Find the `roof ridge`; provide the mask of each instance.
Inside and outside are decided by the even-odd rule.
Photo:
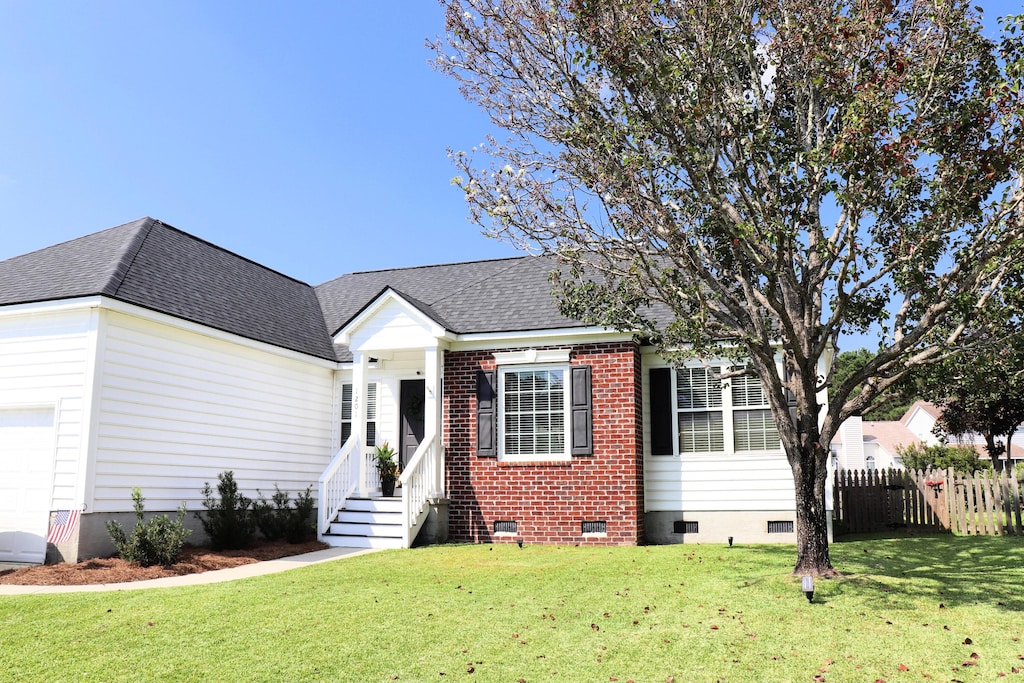
[[[518,257],[516,263],[511,263],[506,267],[495,273],[491,273],[471,282],[466,283],[465,285],[449,292],[429,304],[432,306],[454,297],[468,289],[476,286],[483,282],[505,274],[519,264],[519,259],[528,257]]]
[[[132,239],[131,243],[119,259],[108,286],[113,285],[110,292],[111,296],[117,296],[142,248],[152,231],[155,223],[160,223],[160,221],[147,216],[143,226]],[[116,284],[112,281],[116,279]]]
[[[433,264],[425,264],[414,266],[398,267],[361,271],[354,271],[332,279],[338,279],[347,275],[362,275],[380,273],[449,267],[503,261],[518,261],[534,257],[536,255],[525,254],[520,256],[502,257]]]
[[[158,219],[147,217],[147,219],[162,227],[182,235],[187,238],[203,244],[215,250],[252,264],[265,271],[274,274],[310,288],[315,287],[306,282],[254,260],[196,235],[176,227]]]

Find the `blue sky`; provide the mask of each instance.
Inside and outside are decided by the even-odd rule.
[[[470,149],[490,130],[486,116],[461,98],[454,83],[433,71],[424,40],[443,31],[443,13],[433,0],[281,2],[167,1],[160,2],[0,0],[0,260],[149,215],[313,285],[350,271],[516,255],[511,246],[483,237],[469,221],[460,192],[449,184],[454,172],[445,148]],[[1022,11],[1013,1],[981,2],[990,26],[997,15]]]
[[[480,142],[488,126],[487,118],[463,100],[454,83],[432,70],[424,40],[443,32],[443,13],[432,0],[409,2],[45,2],[0,0],[0,259],[12,256],[149,215],[313,285],[354,270],[516,255],[511,246],[483,237],[469,221],[461,193],[449,183],[455,172],[445,148],[467,149]]]

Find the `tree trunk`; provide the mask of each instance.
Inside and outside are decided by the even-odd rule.
[[[801,452],[796,459],[791,458],[795,487],[797,551],[797,563],[794,569],[794,575],[833,576],[837,574],[831,563],[829,552],[828,531],[828,514],[826,510],[825,487],[827,472],[827,452],[818,443],[806,452]]]
[[[990,461],[995,472],[1000,474],[1002,471],[1002,462],[1000,456],[1001,454],[995,440],[995,435],[990,433],[985,433],[986,445],[986,449],[990,458]]]

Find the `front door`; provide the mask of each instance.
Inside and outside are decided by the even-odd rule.
[[[401,424],[399,450],[400,466],[404,469],[405,465],[411,460],[424,435],[424,424],[425,380],[402,380],[400,384],[400,420]]]

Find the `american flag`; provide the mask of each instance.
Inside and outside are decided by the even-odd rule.
[[[75,510],[59,510],[49,531],[47,542],[55,544],[69,541],[80,516],[80,510]]]

